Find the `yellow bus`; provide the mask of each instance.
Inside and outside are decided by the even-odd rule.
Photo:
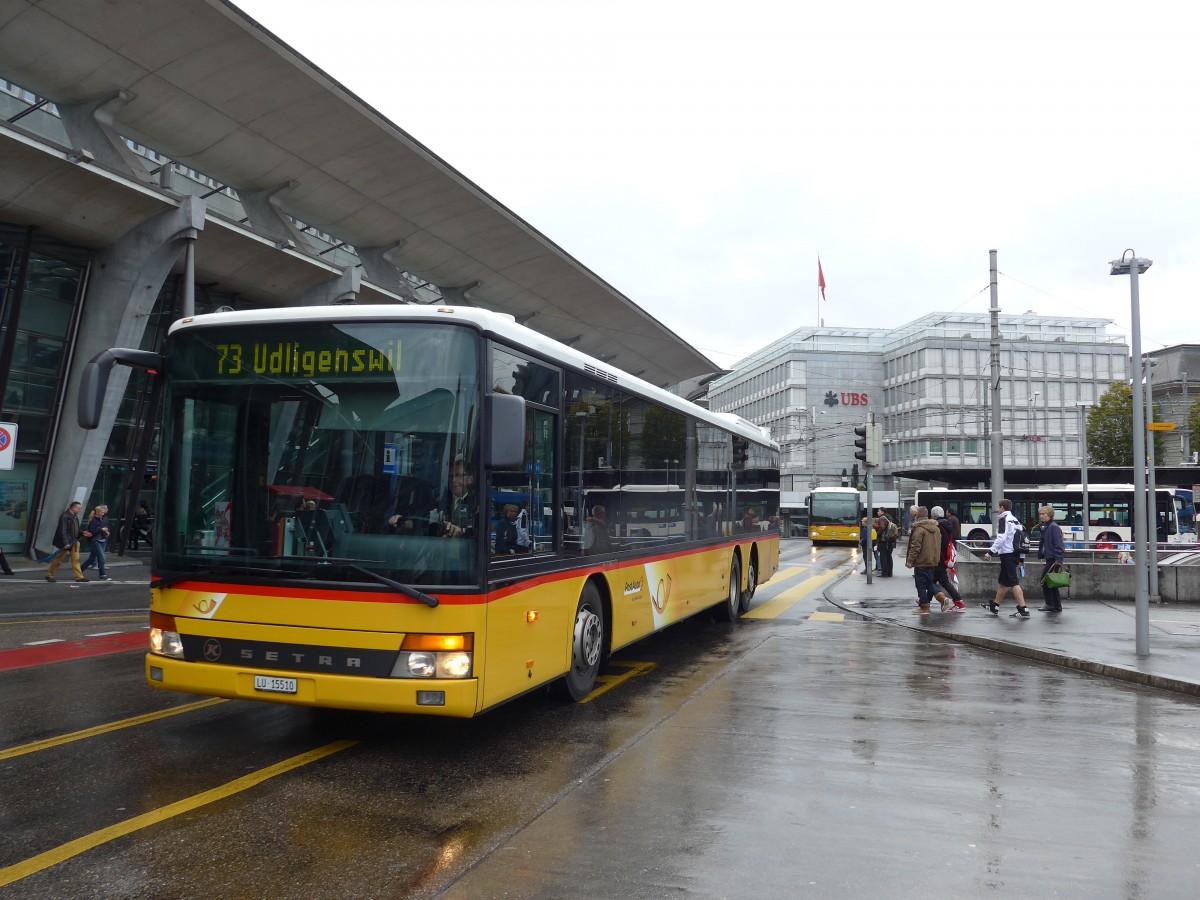
[[[860,543],[861,519],[864,515],[864,494],[852,487],[818,487],[812,489],[809,495],[809,537],[813,544],[845,543],[852,544]]]
[[[780,562],[777,530],[713,528],[713,520],[745,506],[747,496],[778,509],[778,448],[763,429],[731,415],[715,414],[515,323],[512,317],[473,308],[397,305],[228,312],[188,317],[173,324],[161,353],[113,348],[98,355],[88,367],[80,397],[80,425],[98,423],[113,363],[150,368],[162,376],[163,412],[154,530],[147,682],[159,689],[302,705],[470,717],[545,685],[576,701],[590,693],[609,653],[706,609],[735,622]],[[656,509],[662,528],[630,530],[629,520],[645,512],[635,485],[672,485],[672,501]]]

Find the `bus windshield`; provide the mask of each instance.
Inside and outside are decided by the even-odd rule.
[[[860,497],[857,492],[847,493],[831,493],[813,492],[811,499],[811,525],[842,525],[860,527]]]
[[[469,329],[421,323],[319,322],[196,327],[173,334],[168,343],[159,491],[160,545],[155,548],[155,567],[161,576],[284,577],[379,585],[379,577],[428,586],[477,583],[477,543],[472,538],[477,518],[478,337]]]

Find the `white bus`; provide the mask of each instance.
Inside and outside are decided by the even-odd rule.
[[[1040,530],[1037,508],[1044,505],[1052,506],[1068,547],[1074,543],[1119,544],[1131,542],[1134,501],[1134,486],[1126,484],[1098,484],[1089,486],[1087,526],[1084,522],[1082,487],[1077,484],[1058,487],[1014,488],[1004,490],[1004,496],[1012,501],[1014,513],[1028,530],[1031,540],[1038,541]],[[915,493],[915,504],[930,509],[939,505],[959,519],[963,539],[973,541],[991,540],[994,533],[990,488],[976,489],[922,489]],[[1159,543],[1180,543],[1181,539],[1173,494],[1170,489],[1157,489],[1156,496],[1157,539]]]

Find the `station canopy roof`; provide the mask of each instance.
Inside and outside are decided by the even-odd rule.
[[[243,193],[279,189],[271,201],[287,214],[357,248],[393,248],[388,257],[398,268],[438,286],[449,302],[465,302],[514,315],[530,327],[662,386],[718,368],[698,351],[374,109],[231,5],[219,0],[175,0],[168,2],[69,0],[0,0],[0,76],[58,104],[87,103],[123,90],[112,125],[120,134]],[[117,184],[93,167],[42,159],[20,141],[0,140],[0,220],[42,226],[63,239],[102,247],[160,208],[163,196]],[[305,259],[305,253],[253,238],[248,228],[214,227],[211,214],[197,250],[198,279],[281,305],[330,273],[327,259]],[[425,82],[408,80],[405,90],[435,90],[436,71]],[[379,302],[365,276],[360,302]]]

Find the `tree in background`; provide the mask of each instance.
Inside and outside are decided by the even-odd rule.
[[[1133,466],[1133,430],[1132,426],[1133,396],[1131,386],[1120,382],[1112,384],[1091,409],[1087,418],[1088,465],[1103,466]],[[1156,460],[1161,459],[1165,447],[1162,432],[1146,432],[1154,435],[1153,452]],[[1147,420],[1153,420],[1154,416],[1147,416]]]
[[[1200,448],[1200,397],[1190,405],[1187,422],[1190,433],[1190,437],[1188,445],[1190,451],[1194,452]]]

